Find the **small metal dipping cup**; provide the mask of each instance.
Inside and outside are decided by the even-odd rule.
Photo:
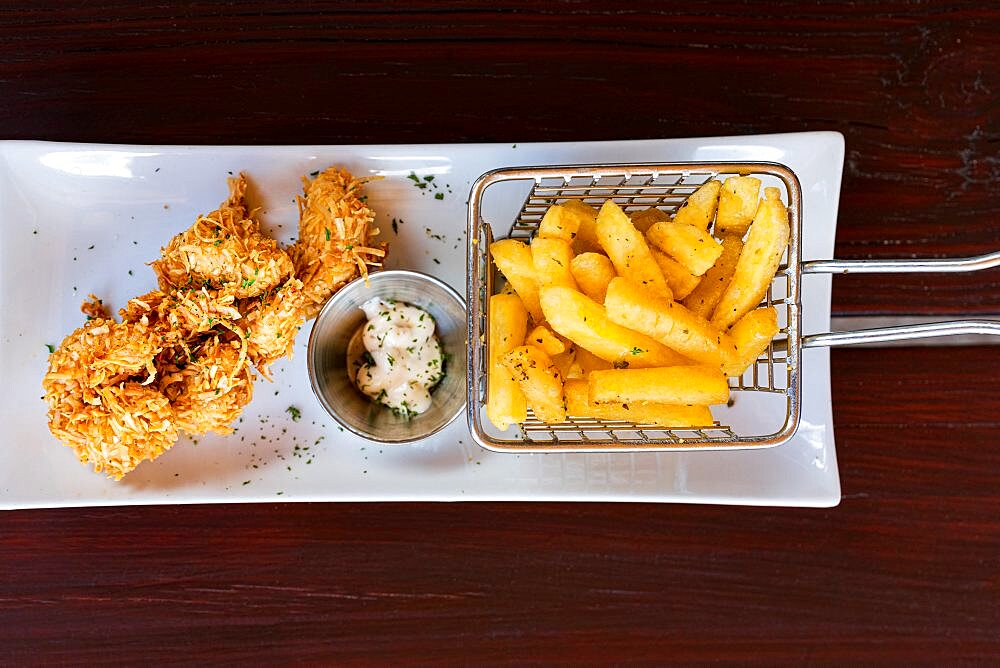
[[[336,292],[316,317],[308,343],[307,363],[312,389],[322,405],[338,423],[355,434],[381,443],[407,443],[425,438],[443,429],[464,411],[466,400],[465,362],[467,353],[467,320],[464,300],[454,289],[432,276],[408,270],[387,270],[370,274],[367,280],[359,278]],[[358,389],[354,379],[360,357],[365,351],[360,337],[368,320],[359,306],[375,297],[406,303],[424,310],[435,320],[435,333],[445,353],[444,377],[431,392],[432,404],[426,412],[407,418],[372,400]]]

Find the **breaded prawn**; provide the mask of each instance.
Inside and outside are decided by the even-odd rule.
[[[101,318],[94,318],[67,336],[49,359],[49,368],[43,380],[50,430],[62,442],[73,449],[79,459],[111,477],[119,479],[142,461],[157,456],[170,447],[178,436],[169,401],[152,383],[156,380],[155,358],[164,348],[151,328],[141,323],[118,323]]]
[[[161,252],[161,258],[151,263],[158,277],[161,291],[168,292],[172,289],[218,289],[239,298],[251,297],[273,289],[293,273],[294,267],[289,257],[278,245],[277,241],[263,234],[252,215],[247,215],[245,196],[247,181],[244,173],[237,178],[229,179],[230,197],[215,211],[205,216],[200,216],[192,226],[175,236]]]
[[[241,414],[242,410],[252,399],[254,378],[239,340],[218,335],[207,339],[191,350],[186,360],[182,356],[161,364],[162,375],[158,386],[170,401],[178,429],[196,436],[211,431],[225,435],[232,433],[231,423]]]
[[[255,298],[243,300],[240,305],[244,318],[242,324],[247,335],[248,355],[262,375],[270,379],[269,365],[285,356],[291,358],[296,335],[303,322],[302,314],[306,299],[303,290],[303,283],[295,278],[291,278],[275,290]]]
[[[287,254],[261,232],[245,201],[246,176],[229,180],[230,196],[218,209],[173,238],[152,266],[159,279],[159,289],[132,299],[120,310],[121,324],[111,320],[102,301],[94,296],[81,307],[90,321],[66,337],[51,357],[43,383],[51,432],[94,469],[116,479],[169,449],[181,432],[231,434],[231,425],[252,397],[254,377],[250,364],[269,377],[269,365],[290,354],[303,318],[312,317],[335,291],[384,257],[384,246],[371,247],[373,215],[359,192],[364,180],[355,179],[346,171],[331,167],[311,182],[305,179],[305,198],[300,198],[300,237]]]
[[[371,179],[357,179],[344,169],[330,167],[316,176],[313,180],[303,177],[304,197],[299,197],[300,218],[298,241],[287,251],[295,266],[295,276],[303,282],[305,299],[303,315],[306,320],[314,318],[324,304],[339,288],[360,275],[367,275],[368,266],[381,266],[381,260],[385,255],[385,246],[372,247],[372,239],[379,233],[373,226],[375,216],[362,194],[362,186]]]

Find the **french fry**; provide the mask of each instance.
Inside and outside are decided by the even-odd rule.
[[[729,386],[720,369],[705,365],[694,365],[659,368],[619,369],[591,372],[588,376],[589,401],[593,403],[606,403],[629,404],[641,401],[671,404],[725,404],[729,398]]]
[[[490,246],[490,252],[498,268],[505,277],[521,299],[530,316],[535,322],[539,322],[543,319],[538,300],[538,284],[535,274],[534,265],[530,248],[520,241],[508,239],[493,242]]]
[[[720,236],[727,234],[735,234],[741,237],[745,234],[750,225],[758,206],[761,180],[750,176],[727,177],[721,189],[715,226],[715,235]]]
[[[565,380],[564,389],[567,414],[573,417],[587,417],[605,420],[619,420],[637,424],[652,424],[668,428],[691,427],[702,427],[714,425],[714,419],[707,405],[676,405],[644,402],[622,403],[593,403],[589,401],[588,382],[584,379]]]
[[[570,263],[570,271],[580,290],[590,298],[599,303],[603,302],[608,283],[617,275],[609,257],[599,253],[585,252],[574,257]]]
[[[528,314],[520,298],[516,295],[501,295],[493,295],[489,300],[489,339],[488,355],[489,369],[486,411],[488,419],[500,430],[506,430],[511,424],[523,422],[526,418],[527,403],[522,391],[501,361],[502,357],[515,348],[523,342],[527,323]]]
[[[617,277],[610,283],[605,302],[606,313],[611,321],[635,330],[650,337],[694,361],[721,369],[735,354],[735,346],[706,320],[694,314],[679,303],[661,299],[654,293],[625,278]]]
[[[567,347],[561,338],[559,337],[543,324],[533,328],[526,336],[524,340],[524,345],[532,345],[540,348],[551,357],[567,351]]]
[[[563,352],[551,356],[552,364],[559,370],[561,377],[565,380],[571,378],[582,378],[583,374],[581,368],[575,363],[576,348],[571,346]]]
[[[599,242],[613,264],[618,274],[628,276],[637,282],[659,292],[668,298],[672,298],[672,293],[659,267],[653,258],[644,237],[634,226],[629,218],[613,200],[607,200],[601,208],[598,214],[596,230]]]
[[[636,229],[643,233],[651,226],[658,222],[666,222],[670,220],[669,215],[661,209],[654,207],[634,212],[628,215]]]
[[[723,331],[759,304],[764,297],[780,263],[782,255],[789,239],[790,229],[787,210],[782,202],[777,188],[765,188],[765,199],[759,204],[735,269],[732,280],[718,303],[711,319],[712,324]]]
[[[579,200],[566,200],[561,205],[564,209],[564,216],[573,216],[577,221],[577,234],[573,241],[574,251],[578,253],[587,252],[602,252],[596,233],[596,225],[597,211],[591,206]]]
[[[719,201],[720,188],[722,184],[718,181],[713,179],[705,183],[694,192],[687,199],[678,209],[673,219],[674,223],[692,225],[706,232],[715,215]]]
[[[753,310],[745,315],[736,322],[729,331],[729,335],[735,346],[735,354],[724,369],[724,373],[728,376],[739,376],[756,361],[779,331],[776,309],[772,306]]]
[[[541,221],[538,232],[538,236],[544,238],[560,239],[568,243],[572,243],[576,236],[580,223],[580,217],[572,211],[568,211],[563,205],[553,205],[548,208]]]
[[[591,371],[598,370],[606,370],[614,367],[611,363],[595,355],[578,344],[575,348],[576,353],[575,358],[575,364],[580,367],[583,377]]]
[[[536,281],[539,287],[554,285],[564,286],[573,289],[577,289],[577,285],[570,271],[570,263],[573,258],[573,254],[569,243],[561,239],[536,237],[531,242],[530,247]]]
[[[563,382],[559,371],[545,352],[534,346],[520,346],[507,353],[501,358],[504,365],[512,375],[526,398],[529,406],[537,417],[546,423],[561,422],[565,420],[565,409],[563,395]]]
[[[549,326],[556,332],[604,360],[622,368],[664,367],[681,364],[691,364],[689,360],[649,337],[612,322],[608,317],[603,306],[595,302],[580,292],[561,287],[545,287],[540,290],[540,304]]]
[[[694,225],[674,222],[656,223],[648,229],[646,235],[649,242],[670,256],[686,268],[692,275],[701,276],[714,264],[722,252],[722,246],[704,230]],[[624,275],[619,269],[619,275]]]
[[[691,274],[685,267],[657,248],[650,248],[653,257],[659,266],[673,294],[674,300],[681,300],[688,296],[701,282],[702,277]]]
[[[683,300],[683,304],[693,312],[704,318],[709,319],[719,301],[731,282],[736,265],[743,247],[741,236],[728,234],[723,236],[721,241],[722,253],[711,268],[705,273],[697,287]]]

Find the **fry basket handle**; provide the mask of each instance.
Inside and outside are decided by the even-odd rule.
[[[945,336],[969,334],[1000,336],[1000,321],[984,320],[960,320],[941,322],[868,329],[854,331],[834,332],[802,336],[802,348],[841,346],[940,337]]]
[[[945,273],[978,271],[1000,266],[1000,250],[987,254],[963,258],[876,260],[817,260],[801,262],[801,273],[806,274],[887,273]]]
[[[940,322],[808,335],[802,337],[802,348],[826,347],[886,342],[968,334],[1000,336],[1000,321],[990,320],[960,320]],[[982,255],[962,258],[896,260],[817,260],[802,263],[801,273],[913,273],[972,272],[1000,266],[1000,251]]]

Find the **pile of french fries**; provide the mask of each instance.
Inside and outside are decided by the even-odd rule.
[[[714,422],[709,406],[728,403],[728,376],[739,376],[761,355],[779,329],[775,307],[759,307],[779,265],[790,234],[788,215],[777,188],[766,188],[760,199],[761,180],[748,175],[708,181],[690,195],[672,218],[656,207],[627,214],[611,199],[598,210],[577,199],[550,206],[530,244],[509,238],[490,244],[491,258],[507,280],[504,290],[489,299],[488,389],[486,407],[488,419],[501,431],[526,420],[528,408],[545,423],[561,423],[571,416],[675,428],[712,426]]]

